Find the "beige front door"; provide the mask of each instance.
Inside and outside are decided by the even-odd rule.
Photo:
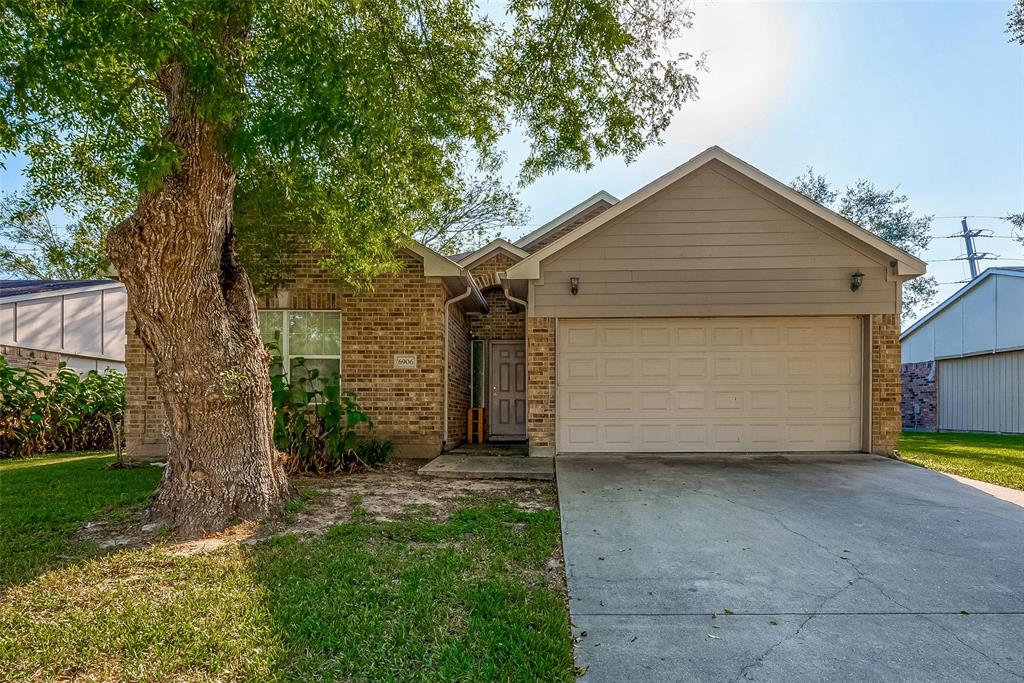
[[[490,390],[488,410],[489,418],[489,438],[493,440],[526,440],[526,387],[525,344],[521,341],[491,341],[490,346]]]
[[[856,451],[862,447],[862,347],[859,317],[764,317],[760,318],[670,318],[559,320],[556,343],[557,400],[556,407],[558,452],[733,452]]]

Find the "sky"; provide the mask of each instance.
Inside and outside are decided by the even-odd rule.
[[[1024,210],[1024,46],[1008,43],[1004,27],[1011,0],[996,2],[716,2],[693,0],[694,25],[673,47],[696,54],[706,53],[707,71],[700,73],[700,100],[685,104],[666,133],[664,145],[650,148],[629,166],[620,158],[608,158],[587,172],[550,174],[522,190],[521,197],[531,213],[530,223],[505,230],[506,238],[523,235],[601,189],[622,198],[712,145],[718,145],[785,183],[812,166],[841,189],[862,177],[885,189],[898,187],[916,212],[934,215],[932,246],[923,256],[940,284],[938,302],[957,290],[968,274],[967,263],[954,260],[964,252],[963,240],[946,238],[960,230],[960,219],[967,215],[970,227],[990,229],[996,237],[977,239],[977,249],[1002,256],[981,266],[1024,265],[1024,245],[1007,238],[1011,227],[997,217]],[[20,164],[15,160],[0,172],[0,191],[18,188]],[[511,137],[508,146],[510,178],[526,152],[521,142]]]

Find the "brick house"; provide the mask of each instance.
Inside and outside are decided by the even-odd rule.
[[[258,300],[262,333],[288,337],[286,355],[341,374],[375,422],[378,435],[392,440],[402,456],[431,457],[466,440],[467,408],[484,407],[488,440],[528,441],[532,455],[579,452],[712,452],[863,451],[891,453],[900,433],[899,291],[903,282],[924,272],[925,264],[714,146],[620,201],[602,191],[515,242],[498,239],[473,252],[444,257],[417,243],[400,253],[404,267],[398,275],[381,276],[370,294],[348,293],[316,265],[315,254],[300,254],[293,278],[275,295]],[[163,417],[146,352],[129,328],[127,433],[133,455],[160,454]]]

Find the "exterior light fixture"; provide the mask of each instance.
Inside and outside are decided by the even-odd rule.
[[[864,274],[859,270],[855,271],[851,277],[850,290],[855,292],[860,289],[863,283]]]
[[[570,279],[570,290],[572,295],[577,295],[579,290],[579,278],[573,275]]]

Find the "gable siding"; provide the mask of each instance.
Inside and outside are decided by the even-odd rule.
[[[671,186],[542,263],[541,280],[531,286],[531,315],[565,317],[806,315],[865,314],[890,314],[897,310],[898,282],[887,281],[884,260],[829,226],[788,210],[766,191],[758,191],[726,169],[704,168]],[[862,289],[850,292],[850,275],[858,269],[866,274]],[[580,277],[579,295],[570,294],[568,282],[571,276]]]

